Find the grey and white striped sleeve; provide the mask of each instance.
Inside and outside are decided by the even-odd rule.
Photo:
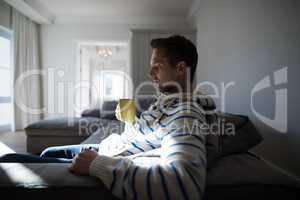
[[[201,199],[204,192],[206,173],[206,161],[205,138],[205,134],[202,134],[202,130],[199,125],[199,120],[194,115],[178,113],[179,115],[169,118],[166,128],[176,125],[176,129],[170,128],[163,137],[161,145],[163,152],[158,164],[140,165],[125,157],[115,157],[101,156],[93,161],[90,167],[90,174],[100,178],[103,182],[111,191],[115,195],[120,198],[139,199]]]

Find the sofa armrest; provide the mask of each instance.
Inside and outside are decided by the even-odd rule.
[[[69,172],[68,168],[70,164],[64,163],[23,163],[25,164],[17,163],[0,163],[0,188],[1,194],[7,193],[10,198],[13,196],[24,199],[24,196],[36,199],[49,199],[67,197],[67,199],[87,199],[87,197],[94,197],[98,196],[104,199],[116,199],[106,188],[99,178],[87,176],[80,176]]]
[[[27,136],[27,151],[34,154],[38,154],[42,152],[46,148],[50,146],[55,146],[76,144],[80,143],[86,139],[101,127],[102,120],[98,118],[89,117],[75,118],[62,117],[58,118],[44,120],[31,124],[27,128],[26,126],[25,132]]]

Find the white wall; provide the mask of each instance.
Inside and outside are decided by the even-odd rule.
[[[45,71],[52,67],[55,76],[54,91],[56,91],[53,97],[49,91],[46,77],[44,80],[44,105],[48,108],[48,112],[44,117],[48,117],[72,115],[73,107],[73,100],[72,96],[68,98],[68,84],[75,86],[76,82],[76,72],[78,65],[78,46],[80,42],[85,42],[92,41],[90,42],[117,41],[129,41],[129,32],[128,27],[124,26],[96,25],[43,25],[41,28],[41,38],[42,60],[42,67]],[[60,97],[58,97],[57,87],[59,82],[65,82],[65,91],[61,93]],[[61,77],[58,76],[59,71],[64,71],[64,75]],[[58,107],[65,108],[62,113],[58,111]],[[52,97],[48,99],[51,95]]]
[[[10,21],[11,23],[10,17],[11,9],[9,5],[3,1],[0,1],[0,26],[2,26],[8,29],[10,29]]]
[[[205,81],[210,81],[217,85],[219,89],[222,82],[228,83],[233,81],[236,83],[227,90],[226,96],[225,111],[227,112],[238,113],[250,116],[263,135],[265,140],[253,150],[283,168],[300,176],[300,159],[299,155],[300,135],[299,117],[300,105],[300,96],[299,89],[300,81],[299,77],[300,73],[300,25],[299,21],[300,17],[300,0],[201,0],[200,8],[197,18],[197,35],[199,55],[198,78],[198,82]],[[268,126],[258,119],[257,115],[253,114],[250,104],[251,91],[255,84],[270,74],[271,82],[271,87],[262,90],[256,94],[254,102],[255,109],[269,118],[274,118],[275,112],[275,90],[287,88],[288,95],[287,124],[288,129],[286,133],[281,133]],[[286,66],[288,67],[288,82],[280,85],[274,85],[274,78],[273,73]],[[220,98],[218,102],[221,106]]]
[[[68,95],[68,91],[57,92],[58,84],[62,84],[62,83],[74,85],[76,78],[76,69],[78,66],[77,54],[79,42],[101,42],[105,41],[112,42],[130,42],[130,29],[161,29],[165,30],[172,29],[189,29],[189,25],[183,24],[168,25],[160,24],[158,20],[157,26],[138,25],[138,26],[123,24],[77,24],[55,25],[41,25],[41,42],[42,68],[45,70],[54,69],[55,83],[49,85],[54,85],[54,91],[56,91],[53,98],[53,89],[48,89],[47,77],[44,77],[43,82],[43,98],[44,106],[47,107],[48,112],[45,113],[45,118],[61,116],[73,116],[72,110],[73,110],[73,98],[67,99]],[[64,70],[64,75],[61,77],[58,75],[60,70]],[[64,95],[57,95],[62,94]]]

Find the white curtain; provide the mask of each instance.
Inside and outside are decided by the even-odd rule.
[[[40,70],[39,57],[39,50],[38,25],[22,14],[17,11],[13,9],[12,14],[12,28],[14,32],[14,81],[15,85],[14,96],[14,108],[15,130],[21,130],[25,128],[28,124],[35,122],[41,119],[41,113],[37,113],[29,109],[35,109],[35,111],[41,108],[41,77],[38,75],[29,75],[39,73],[33,70]],[[24,80],[20,81],[23,76]]]

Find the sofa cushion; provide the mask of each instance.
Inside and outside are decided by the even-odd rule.
[[[100,112],[100,118],[104,119],[117,120],[116,116],[115,115],[115,110],[117,106],[118,102],[116,101],[104,101],[101,106],[100,110],[99,114]]]
[[[84,117],[80,118],[60,118],[43,120],[32,124],[26,127],[25,131],[27,135],[26,141],[27,147],[27,151],[34,154],[38,154],[42,152],[46,148],[52,146],[56,146],[76,144],[80,143],[91,135],[95,132],[100,128],[104,126],[103,124],[108,123],[102,119],[91,117]]]
[[[50,119],[42,120],[38,122],[31,124],[25,128],[26,134],[29,136],[73,136],[84,137],[88,136],[97,130],[99,126],[100,121],[99,118],[90,117],[74,118],[61,117],[61,118]]]
[[[102,182],[98,179],[90,177],[74,175],[73,173],[69,172],[68,167],[71,165],[67,163],[21,163],[0,163],[0,186],[8,185],[16,185],[20,187],[25,187],[29,188],[38,187],[49,187],[54,186],[58,187],[63,186],[87,186],[85,187],[94,186],[101,186]],[[63,177],[69,177],[67,178],[61,178]]]
[[[259,144],[263,139],[262,135],[261,135],[252,122],[248,117],[244,116],[238,116],[236,117],[232,115],[230,116],[224,116],[228,119],[231,120],[232,117],[234,121],[235,119],[233,118],[243,118],[246,120],[241,120],[237,121],[238,123],[231,121],[229,122],[235,124],[235,130],[235,134],[231,135],[221,135],[220,148],[221,148],[222,156],[238,153],[246,152],[250,149]]]
[[[6,195],[10,199],[32,199],[37,200],[69,199],[76,200],[93,199],[100,196],[100,199],[117,199],[105,186],[99,178],[87,176],[81,176],[71,173],[68,169],[70,164],[60,163],[0,163],[0,192],[2,196]]]
[[[285,173],[269,163],[257,157],[247,153],[248,154],[237,154],[221,158],[212,169],[207,171],[206,186],[204,195],[204,199],[212,200],[227,199],[269,199],[268,196],[272,199],[295,199],[299,194],[300,182],[296,178]],[[80,176],[69,172],[68,168],[70,164],[60,163],[35,163],[37,164],[25,163],[21,164],[17,163],[0,163],[0,192],[2,196],[7,195],[9,199],[38,199],[36,200],[70,199],[74,200],[81,199],[95,199],[95,197],[101,199],[113,199],[115,198],[98,178],[87,176]]]
[[[87,109],[83,111],[81,115],[83,117],[93,117],[100,118],[100,109]]]
[[[214,121],[212,119],[209,123],[213,133],[208,134],[206,138],[207,160],[208,169],[221,157],[237,153],[241,153],[246,152],[250,149],[257,145],[263,140],[262,136],[247,116],[240,115],[228,113],[222,113],[220,112],[215,115],[216,117]]]

